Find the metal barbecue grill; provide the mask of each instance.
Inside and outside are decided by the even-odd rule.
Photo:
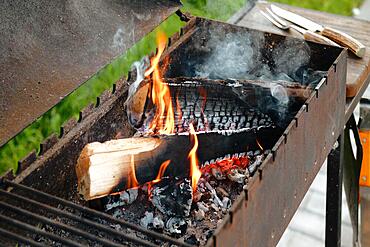
[[[287,41],[297,45],[307,45],[311,51],[309,66],[325,73],[314,85],[305,85],[302,80],[289,85],[295,93],[301,89],[304,94],[293,95],[297,102],[289,108],[291,114],[281,121],[278,132],[265,138],[271,151],[253,174],[248,184],[234,202],[228,213],[207,242],[206,246],[271,246],[276,245],[325,159],[329,153],[341,132],[344,125],[346,62],[346,50],[317,44],[228,24],[195,17],[187,17],[178,12],[182,19],[190,18],[180,33],[171,37],[162,58],[170,58],[171,62],[165,76],[168,83],[177,91],[182,92],[185,81],[193,80],[217,91],[217,87],[211,88],[215,81],[224,85],[237,82],[240,78],[230,81],[217,78],[199,79],[193,73],[196,67],[207,54],[206,42],[210,37],[209,29],[213,32],[247,34],[257,39],[263,36],[263,40],[258,44],[265,64],[272,68],[276,66],[271,58],[279,45]],[[97,207],[82,200],[77,192],[77,180],[74,170],[77,159],[83,147],[89,142],[113,139],[119,132],[122,137],[131,137],[135,131],[130,125],[124,109],[128,87],[136,78],[133,71],[127,80],[123,79],[117,82],[111,91],[104,92],[98,100],[99,106],[90,105],[80,113],[80,120],[69,120],[61,129],[61,136],[52,135],[42,144],[40,154],[32,153],[19,162],[19,169],[14,177],[10,172],[0,179],[0,244],[10,245],[19,242],[33,246],[58,245],[76,246],[87,245],[116,246],[126,245],[159,246],[192,246],[183,241],[159,232],[148,230],[136,224],[118,219],[108,214],[92,209]],[[118,53],[103,56],[103,61],[83,64],[86,73],[73,75],[79,80],[74,80],[75,84],[57,92],[64,95],[89,76]],[[179,4],[171,1],[142,1],[140,6],[147,5],[144,9],[159,9],[161,21],[178,9]],[[246,82],[248,105],[262,105],[258,98],[250,99],[248,96],[269,95],[263,87],[258,94],[254,93],[265,83],[270,83],[272,79],[247,80]],[[42,113],[57,102],[51,99],[46,106],[31,114],[8,132],[0,134],[2,144]],[[131,27],[144,33],[148,32],[149,21],[145,20],[145,25],[140,21]],[[214,124],[214,128],[223,128],[223,121],[215,123],[215,115],[206,120]],[[114,7],[123,8],[124,13],[136,13],[129,4]],[[183,113],[186,118],[195,113],[187,108],[185,99]],[[214,102],[207,109],[212,113],[222,109]],[[266,120],[256,113],[256,121],[264,120],[268,126],[273,119]],[[69,68],[62,67],[61,75],[69,74]],[[237,115],[231,119],[239,122],[241,116]],[[153,18],[154,12],[149,11],[148,18]],[[150,29],[159,23],[156,18],[157,22],[151,23]],[[236,100],[230,99],[230,105],[235,104]],[[13,118],[7,114],[2,117],[9,119]],[[7,121],[5,126],[11,126],[11,122]],[[244,121],[241,128],[248,127]],[[10,88],[6,88],[6,93],[10,93]],[[129,46],[131,41],[123,45]],[[245,108],[241,108],[245,112],[249,112]],[[95,52],[100,54],[100,48]],[[95,56],[88,56],[93,60]],[[184,94],[184,99],[189,96]]]

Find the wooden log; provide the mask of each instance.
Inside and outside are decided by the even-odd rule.
[[[82,151],[76,166],[76,171],[78,182],[78,190],[85,200],[90,200],[108,195],[126,189],[133,166],[137,180],[140,185],[155,179],[159,171],[161,164],[167,160],[172,160],[164,173],[168,176],[172,176],[189,177],[189,168],[188,154],[193,145],[187,133],[175,135],[167,135],[152,137],[137,137],[108,141],[104,143],[95,142],[86,145]],[[282,132],[278,129],[274,128],[263,128],[258,130],[254,129],[244,130],[227,133],[216,132],[198,133],[199,148],[197,152],[200,163],[230,154],[245,152],[258,149],[256,139],[267,149],[272,147],[268,145],[275,142]]]

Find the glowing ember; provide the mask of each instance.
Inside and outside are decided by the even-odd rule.
[[[138,187],[139,185],[139,184],[136,177],[135,168],[134,159],[134,155],[131,155],[131,170],[129,174],[127,184],[127,188],[129,188]]]
[[[188,156],[190,163],[190,174],[192,181],[192,187],[194,192],[195,192],[197,188],[197,184],[200,178],[202,173],[198,167],[198,159],[196,153],[198,146],[198,139],[193,126],[194,125],[190,124],[189,127],[190,138],[193,140],[194,144],[193,148],[190,151],[188,155]]]
[[[262,146],[258,140],[256,138],[256,142],[258,146],[261,150],[262,152],[264,150]]]
[[[233,169],[246,169],[250,161],[248,157],[249,156],[243,156],[241,157],[234,157],[227,159],[220,160],[210,164],[202,168],[202,173],[210,173],[212,169],[212,168],[216,168],[220,169],[221,172],[226,174]]]
[[[158,51],[155,57],[151,58],[151,67],[145,72],[145,76],[148,77],[152,74],[152,86],[151,97],[153,104],[156,108],[156,112],[154,118],[150,124],[149,127],[150,130],[156,133],[163,134],[169,134],[174,132],[174,112],[171,99],[169,87],[162,81],[162,77],[161,72],[158,66],[161,56],[166,46],[167,39],[164,33],[159,33],[157,42],[158,44]]]

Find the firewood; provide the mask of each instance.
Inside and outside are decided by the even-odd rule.
[[[172,176],[189,177],[189,168],[188,154],[193,145],[187,133],[175,135],[165,135],[153,137],[134,137],[125,139],[113,140],[102,143],[96,142],[87,144],[82,151],[76,165],[76,173],[78,181],[78,190],[85,200],[90,200],[101,197],[121,191],[133,185],[132,180],[134,171],[138,184],[142,185],[155,179],[159,171],[161,164],[167,160],[171,161],[165,172],[165,176]],[[211,132],[198,134],[199,147],[197,152],[200,163],[212,159],[230,154],[245,152],[249,150],[257,149],[256,138],[261,143],[270,143],[271,138],[277,138],[281,132],[275,128],[262,128],[237,131],[231,133]]]
[[[291,119],[285,112],[290,112],[288,102],[304,102],[312,92],[312,88],[301,85],[295,82],[279,81],[223,80],[214,80],[198,78],[194,78],[179,77],[177,78],[169,78],[163,79],[170,88],[172,101],[175,113],[175,128],[176,132],[183,132],[184,126],[195,119],[194,127],[197,131],[208,130],[229,129],[231,124],[241,128],[256,127],[254,121],[263,121],[265,125],[279,124],[282,126],[289,123]],[[151,116],[155,111],[154,105],[148,103],[149,100],[148,95],[150,80],[147,79],[141,82],[137,90],[132,92],[125,104],[128,118],[130,122],[134,127],[139,128],[143,125],[149,125],[145,122],[146,116]],[[165,126],[156,126],[160,129]]]

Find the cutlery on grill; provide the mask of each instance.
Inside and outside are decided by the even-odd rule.
[[[273,13],[282,18],[291,22],[312,32],[318,32],[322,35],[347,48],[357,56],[361,58],[364,56],[366,48],[363,44],[356,39],[345,33],[336,29],[329,27],[325,27],[310,20],[304,17],[276,6],[271,4],[271,9]]]
[[[267,7],[266,6],[265,11],[261,10],[260,11],[263,16],[280,29],[288,31],[289,29],[293,29],[297,31],[302,34],[305,40],[334,46],[339,46],[338,44],[331,40],[321,35],[316,33],[309,30],[306,30],[293,24],[289,24],[280,18],[276,15]]]

